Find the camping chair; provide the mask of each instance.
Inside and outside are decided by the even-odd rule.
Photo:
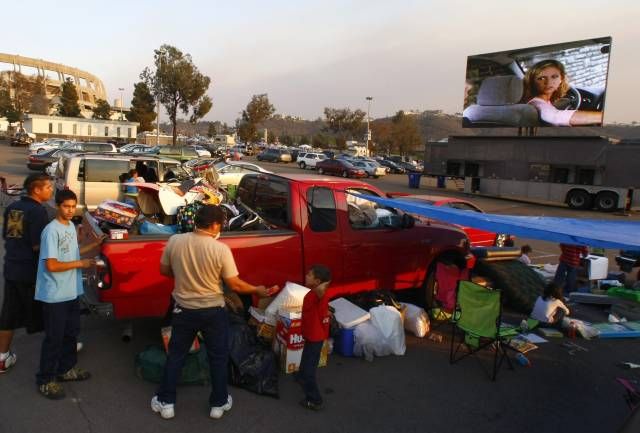
[[[452,319],[452,334],[450,352],[450,363],[452,364],[483,349],[491,347],[495,349],[493,364],[492,380],[495,381],[498,370],[506,357],[509,368],[513,370],[513,365],[506,351],[509,347],[507,341],[518,333],[514,328],[501,328],[502,300],[502,291],[481,286],[470,281],[459,281],[456,293],[457,297],[455,310]],[[457,327],[462,331],[461,338],[454,350]],[[456,357],[463,344],[468,351],[460,356]]]

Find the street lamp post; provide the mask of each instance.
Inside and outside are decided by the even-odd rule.
[[[120,104],[121,112],[120,121],[124,120],[123,111],[123,93],[125,89],[123,88],[119,88],[119,90],[121,94]]]
[[[368,101],[367,118],[367,150],[369,153],[370,149],[371,134],[370,125],[370,112],[371,102],[373,99],[371,96],[367,96],[366,99]]]

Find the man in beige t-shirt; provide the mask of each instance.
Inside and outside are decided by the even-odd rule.
[[[151,409],[166,419],[173,418],[177,383],[189,349],[198,331],[203,335],[209,362],[212,389],[209,400],[211,418],[219,418],[232,407],[232,399],[227,390],[228,330],[228,321],[221,284],[221,278],[233,291],[243,294],[256,294],[263,297],[278,290],[277,286],[268,289],[264,286],[254,286],[240,279],[231,250],[227,245],[217,240],[226,216],[219,206],[205,205],[195,214],[195,232],[175,235],[170,238],[161,258],[160,268],[161,274],[176,279],[172,295],[175,301],[172,319],[172,334],[169,346],[169,351],[162,382],[151,402]]]

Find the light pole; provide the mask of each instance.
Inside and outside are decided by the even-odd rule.
[[[370,113],[371,101],[374,99],[370,96],[367,96],[366,99],[368,101],[367,118],[367,152],[370,152],[371,130],[370,129]]]
[[[124,120],[123,113],[123,93],[125,89],[123,88],[119,88],[119,90],[121,94],[120,104],[121,106],[121,115],[120,119],[121,121]]]

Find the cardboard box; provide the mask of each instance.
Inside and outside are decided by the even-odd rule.
[[[109,232],[109,238],[113,240],[126,239],[128,239],[128,230],[124,229],[110,229]]]
[[[296,372],[299,368],[301,358],[304,345],[304,339],[301,332],[301,312],[293,310],[280,310],[278,315],[277,322],[275,329],[275,337],[273,340],[273,349],[279,356],[281,371],[287,374]],[[318,367],[323,367],[327,365],[329,345],[326,340],[323,345],[319,362]]]
[[[128,228],[132,226],[135,220],[138,215],[138,211],[135,207],[128,204],[111,200],[106,200],[99,204],[96,209],[93,216],[97,219],[108,222],[112,224]]]

